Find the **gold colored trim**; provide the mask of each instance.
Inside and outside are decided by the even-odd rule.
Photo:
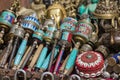
[[[115,13],[117,14],[98,14],[94,12],[93,14],[96,18],[103,19],[111,19],[119,16],[119,14]]]
[[[86,39],[81,36],[79,36],[75,34],[74,36],[76,37],[74,37],[75,41],[78,40],[79,40],[79,42],[83,41],[81,42],[86,43],[87,39]]]
[[[47,37],[43,37],[43,39],[47,42],[51,42],[51,39]]]
[[[3,23],[0,23],[0,27],[6,28],[4,29],[7,31],[9,31],[7,30],[11,28],[7,27],[9,26]]]
[[[39,36],[43,36],[43,34],[38,32],[33,33]]]

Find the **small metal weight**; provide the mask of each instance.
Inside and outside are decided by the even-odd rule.
[[[106,78],[110,78],[110,73],[106,71],[105,70],[102,74],[103,77]]]
[[[64,18],[63,22],[60,27],[60,28],[62,32],[61,40],[57,43],[62,46],[60,51],[55,65],[54,73],[55,75],[58,70],[59,65],[60,67],[60,63],[62,59],[63,55],[65,52],[64,53],[65,49],[65,48],[69,47],[67,48],[71,47],[71,43],[73,34],[72,34],[75,30],[76,25],[77,21],[73,18],[69,17],[65,17],[67,18]]]
[[[44,77],[50,76],[49,79],[49,80],[55,80],[54,77],[54,75],[50,72],[44,72],[41,76],[40,80],[48,80],[48,78],[46,78]]]
[[[14,76],[14,80],[17,80],[17,76],[18,72],[22,72],[24,75],[24,80],[27,80],[26,73],[24,70],[20,69],[18,69],[15,74]]]
[[[76,75],[77,74],[73,74],[70,76],[70,80],[81,80],[80,76]]]
[[[4,76],[3,75],[2,80],[11,80],[9,76]]]

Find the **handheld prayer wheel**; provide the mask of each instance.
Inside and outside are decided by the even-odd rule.
[[[26,16],[21,24],[21,25],[25,30],[26,31],[24,39],[23,39],[21,44],[17,52],[17,54],[14,61],[14,65],[13,69],[17,69],[16,68],[19,64],[22,58],[22,56],[23,56],[27,45],[28,39],[30,35],[31,34],[39,28],[39,22],[37,18],[36,19],[35,14],[28,16]]]
[[[63,21],[63,22],[60,27],[61,31],[62,29],[62,34],[61,39],[58,44],[60,44],[62,47],[58,56],[57,61],[55,65],[54,74],[56,74],[58,70],[58,68],[62,59],[63,53],[64,55],[65,47],[70,47],[71,46],[72,36],[72,32],[74,32],[77,22],[74,18],[68,17],[66,17]]]
[[[11,52],[10,59],[9,58],[8,68],[11,68],[12,67],[11,63],[12,65],[13,56],[14,58],[17,48],[17,46],[19,46],[21,40],[23,39],[25,31],[24,30],[21,26],[18,26],[15,30],[14,35],[14,39],[13,37],[14,43],[13,44],[13,48]]]
[[[38,45],[43,41],[43,37],[44,33],[42,30],[38,29],[37,31],[33,33],[32,37],[33,39],[33,43],[29,52],[28,52],[27,56],[23,62],[22,66],[20,67],[23,69],[27,63],[33,52],[37,45]]]
[[[40,54],[37,62],[35,66],[36,71],[39,70],[40,67],[42,66],[43,62],[44,61],[48,51],[48,47],[50,44],[53,38],[53,34],[56,29],[56,25],[54,24],[55,25],[49,24],[51,25],[48,25],[47,31],[45,33],[43,37],[43,38],[46,42],[46,44],[44,48],[42,50],[41,54]]]
[[[57,44],[58,41],[61,37],[61,31],[59,30],[55,30],[53,34],[53,42],[54,42],[52,50],[46,58],[43,63],[41,67],[40,68],[41,71],[45,71],[48,67],[48,72],[44,72],[46,73],[46,75],[44,75],[44,73],[40,76],[47,76],[46,77],[46,79],[50,79],[49,74],[52,74],[50,75],[52,78],[53,74],[51,73],[52,71],[51,72],[52,69],[53,61],[56,57],[59,51],[59,46]]]
[[[47,17],[55,20],[55,21],[57,25],[57,27],[56,25],[57,29],[60,29],[60,23],[66,16],[66,12],[63,6],[57,2],[54,3],[48,7],[47,11],[46,14],[47,12]]]
[[[81,53],[83,54],[78,55],[77,59],[76,60],[76,68],[75,66],[76,70],[77,74],[78,74],[82,77],[88,78],[93,77],[95,77],[101,75],[102,71],[103,73],[104,64],[104,60],[101,54],[97,52],[92,51],[88,51],[86,52]]]
[[[76,33],[75,31],[73,38],[75,42],[80,42],[82,44],[87,43],[85,42],[89,41],[89,39],[92,35],[93,32],[97,30],[94,30],[98,28],[95,28],[95,26],[89,22],[84,20],[80,20],[82,21],[79,21],[76,27],[76,31],[75,29]],[[96,32],[96,34],[97,34],[97,33]]]
[[[108,60],[108,65],[110,66],[114,66],[114,65],[119,63],[120,57],[120,53],[116,54],[114,56],[110,57],[106,60]]]
[[[16,17],[15,13],[11,10],[4,10],[0,15],[0,32],[1,30],[0,35],[0,44],[4,43],[3,42],[3,39],[2,39],[4,35],[4,33],[8,32],[12,26],[12,24],[13,24]]]
[[[51,60],[50,59],[48,68],[49,72],[53,63],[54,55],[56,58],[57,53],[55,53],[57,46],[56,46],[59,39],[60,41],[61,35],[61,31],[60,30],[56,30],[55,32],[54,30],[54,37],[53,35],[54,43],[53,48],[51,52],[50,58]],[[59,50],[58,48],[57,50]]]
[[[8,45],[3,51],[4,54],[0,62],[0,67],[4,68],[5,65],[7,61],[10,54],[11,54],[12,49],[13,45],[12,47],[13,39],[15,35],[16,28],[18,28],[18,24],[14,24],[10,31],[6,36],[6,40],[8,40]],[[5,51],[4,52],[4,50],[5,50]]]
[[[75,60],[79,51],[79,47],[81,47],[80,50],[81,54],[82,52],[89,51],[89,50],[93,50],[95,42],[97,41],[97,33],[92,32],[92,33],[89,33],[89,35],[86,35],[86,36],[92,35],[88,38],[90,40],[86,41],[88,43],[84,44],[85,42],[82,41],[81,40],[78,40],[76,41],[76,39],[74,39],[75,41],[77,42],[75,43],[75,46],[70,54],[70,57],[68,59],[66,66],[65,66],[65,71],[64,71],[64,74],[70,74],[71,72],[70,72],[70,69],[72,69],[74,67]],[[80,33],[82,35],[83,34],[84,35],[84,32],[83,33],[82,32]],[[87,27],[86,29],[88,29]],[[80,26],[81,27],[81,26]],[[81,29],[82,29],[82,28]],[[75,33],[76,34],[76,33]],[[74,36],[73,36],[74,37]],[[84,40],[84,39],[83,39]],[[82,43],[81,43],[82,42]],[[84,45],[83,44],[84,44]],[[81,47],[82,46],[82,47]]]

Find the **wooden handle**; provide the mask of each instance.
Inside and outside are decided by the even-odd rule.
[[[20,68],[24,62],[24,61],[28,54],[31,48],[31,46],[29,46],[27,50],[20,63],[17,68],[17,69],[21,69]]]
[[[28,67],[28,71],[32,71],[31,70],[34,66],[36,62],[37,61],[40,54],[42,50],[43,46],[43,44],[40,44],[34,55],[32,60],[29,66]]]
[[[64,61],[62,65],[59,70],[59,73],[63,73],[63,72],[65,68],[65,66],[67,62],[70,55],[68,55]]]

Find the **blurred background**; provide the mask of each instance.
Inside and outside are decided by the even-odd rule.
[[[0,11],[1,11],[10,7],[14,1],[15,0],[0,0]],[[29,8],[29,6],[30,0],[20,0],[21,6],[25,6],[25,7]]]

